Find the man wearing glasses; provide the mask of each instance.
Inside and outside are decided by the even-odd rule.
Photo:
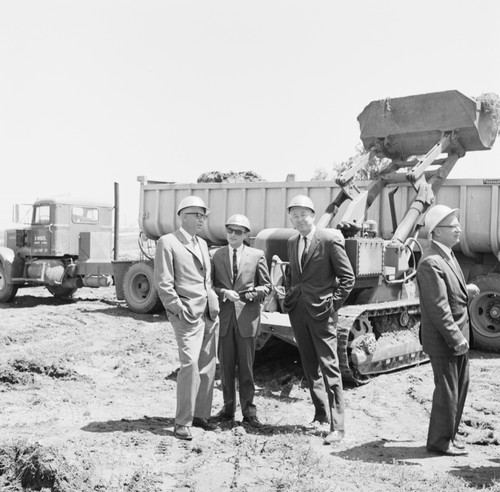
[[[181,200],[177,210],[182,225],[175,232],[162,236],[157,243],[155,259],[155,282],[158,292],[174,330],[179,352],[180,368],[177,377],[177,404],[174,433],[175,437],[186,440],[192,440],[190,427],[194,426],[213,431],[215,427],[209,420],[211,412],[216,361],[216,350],[218,338],[218,300],[212,288],[210,256],[206,242],[198,236],[210,212],[201,198],[194,196],[189,196]]]
[[[468,357],[470,329],[469,325],[468,306],[469,300],[479,293],[478,287],[467,283],[451,248],[460,241],[461,228],[458,217],[459,209],[452,209],[444,205],[436,205],[428,210],[425,217],[425,227],[432,240],[430,247],[424,252],[417,269],[417,279],[421,304],[421,338],[423,349],[429,356],[433,372],[435,385],[427,441],[428,451],[450,456],[467,455],[464,445],[456,441],[456,436],[460,422],[469,385],[469,366]]]
[[[236,396],[236,367],[238,366],[239,378],[239,399],[244,423],[254,428],[263,427],[257,417],[257,410],[254,401],[255,389],[253,367],[256,345],[256,339],[259,332],[260,323],[261,303],[270,291],[270,279],[267,264],[263,251],[247,246],[245,242],[249,235],[251,228],[248,218],[240,213],[232,216],[225,223],[228,245],[217,250],[213,257],[213,282],[215,291],[219,297],[220,311],[220,330],[219,355],[224,405],[216,417],[221,421],[229,421],[234,419],[237,401]]]

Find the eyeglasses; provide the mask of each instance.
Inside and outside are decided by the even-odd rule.
[[[439,228],[451,228],[455,229],[460,228],[461,230],[461,226],[460,224],[457,224],[453,225],[438,225],[434,227]]]
[[[237,235],[237,236],[241,236],[245,231],[244,231],[240,229],[235,229],[228,227],[226,227],[226,232],[229,234],[233,234],[233,233]]]
[[[206,220],[208,219],[208,215],[206,214],[190,212],[186,212],[185,215],[189,215],[196,216],[197,219],[200,220]]]

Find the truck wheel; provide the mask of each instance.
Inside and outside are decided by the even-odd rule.
[[[46,287],[49,292],[56,298],[58,299],[71,298],[73,295],[77,290],[77,288],[72,288],[57,286],[47,285]]]
[[[471,323],[475,348],[491,352],[500,352],[500,274],[492,274],[478,277],[472,281],[480,288],[480,293],[471,303],[470,307]]]
[[[124,297],[130,309],[134,312],[141,314],[147,314],[160,312],[163,307],[157,291],[154,285],[154,271],[153,262],[150,261],[146,262],[140,262],[134,263],[129,267],[125,273],[123,281],[123,287]]]
[[[0,302],[4,303],[11,302],[17,294],[18,288],[17,286],[10,283],[7,280],[4,267],[2,263],[0,263]]]

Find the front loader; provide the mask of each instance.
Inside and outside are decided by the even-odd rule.
[[[469,151],[488,150],[494,143],[498,130],[493,114],[483,104],[456,91],[441,92],[376,101],[369,104],[358,117],[365,153],[338,177],[339,192],[316,222],[318,228],[331,227],[334,222],[345,238],[345,247],[356,276],[354,289],[339,312],[338,333],[338,353],[344,380],[359,384],[371,375],[417,364],[426,359],[419,340],[420,308],[415,278],[418,259],[427,239],[423,234],[422,219],[426,211],[434,202],[436,194],[458,160]],[[255,246],[263,249],[272,260],[273,295],[267,300],[262,317],[264,339],[272,335],[291,343],[295,343],[287,315],[282,312],[283,288],[283,274],[287,264],[285,243],[294,231],[287,229],[264,229],[256,237]],[[369,219],[370,208],[388,185],[394,190],[386,196],[391,202],[391,211],[397,210],[394,203],[398,183],[411,182],[413,198],[400,222],[392,212],[393,232],[391,239],[383,239],[378,232],[378,224]],[[375,157],[384,158],[387,162],[378,176],[360,190],[353,178]]]

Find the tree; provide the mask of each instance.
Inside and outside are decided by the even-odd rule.
[[[361,142],[355,146],[355,154],[347,159],[346,161],[334,162],[332,171],[330,173],[324,169],[316,169],[312,180],[334,180],[366,153],[366,152]],[[381,171],[390,161],[390,159],[382,158],[375,156],[366,167],[362,169],[356,174],[355,179],[362,180],[369,180],[377,178]]]

